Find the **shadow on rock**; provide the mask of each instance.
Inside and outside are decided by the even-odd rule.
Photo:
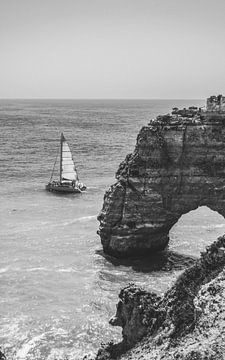
[[[116,258],[106,254],[101,250],[97,250],[96,253],[104,258],[114,266],[126,266],[131,267],[134,271],[146,273],[156,271],[163,271],[182,270],[187,268],[195,263],[196,259],[195,257],[188,256],[171,251],[167,250],[160,252],[155,253],[155,254],[140,258],[135,258],[135,257],[123,259],[119,258]]]

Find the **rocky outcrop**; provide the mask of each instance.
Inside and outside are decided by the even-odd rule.
[[[126,288],[122,289],[119,295],[120,300],[117,306],[117,311],[115,316],[110,319],[109,323],[113,326],[122,326],[123,345],[127,348],[132,346],[146,335],[149,330],[153,330],[156,321],[159,317],[160,311],[157,310],[158,303],[162,299],[154,293],[150,293],[142,289],[137,288],[135,285],[130,284]]]
[[[6,358],[3,352],[0,350],[0,360],[6,360]]]
[[[163,249],[167,246],[169,239],[168,235],[170,230],[182,215],[201,206],[207,206],[225,217],[225,111],[224,100],[222,96],[208,98],[207,109],[203,110],[192,107],[180,110],[175,107],[170,115],[159,116],[140,130],[134,152],[128,155],[120,165],[116,175],[117,181],[105,194],[103,207],[98,217],[100,224],[98,232],[105,252],[118,257],[150,253]]]
[[[163,359],[172,360],[176,359],[183,360],[224,360],[225,348],[224,349],[225,338],[225,235],[209,246],[193,266],[183,272],[169,291],[161,299],[155,293],[149,293],[132,285],[127,286],[119,295],[120,299],[115,317],[110,320],[110,324],[123,327],[123,341],[119,344],[110,343],[99,350],[96,360],[121,359],[128,360],[159,360]]]

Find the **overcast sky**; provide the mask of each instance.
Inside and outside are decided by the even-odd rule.
[[[211,94],[225,93],[225,0],[79,0],[0,0],[0,98],[191,98],[204,98]]]

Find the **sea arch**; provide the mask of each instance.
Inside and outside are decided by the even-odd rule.
[[[184,180],[181,188],[179,192],[170,179],[159,184],[156,192],[150,185],[143,190],[143,183],[120,180],[109,189],[105,196],[105,200],[102,211],[99,216],[100,228],[99,232],[103,246],[105,252],[115,256],[120,257],[143,255],[165,249],[169,242],[169,237],[170,231],[183,215],[202,207],[206,207],[219,214],[224,218],[225,216],[225,205],[224,188],[214,188],[212,192],[212,184],[201,183],[193,190],[190,189],[189,179]],[[220,179],[221,183],[224,180]]]
[[[216,211],[213,210],[206,206],[201,206],[194,210],[182,215],[174,226],[170,229],[169,233],[169,237],[170,241],[169,246],[170,249],[177,252],[184,253],[187,255],[200,255],[200,252],[204,251],[206,246],[210,245],[215,239],[225,233],[225,218]]]

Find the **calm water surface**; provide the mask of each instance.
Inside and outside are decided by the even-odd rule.
[[[225,223],[222,217],[206,208],[202,208],[181,218],[171,231],[170,256],[163,254],[144,261],[120,262],[104,258],[101,254],[101,244],[96,232],[98,225],[96,217],[101,208],[105,190],[114,182],[114,174],[126,154],[133,151],[137,134],[140,128],[148,123],[149,119],[160,113],[166,113],[174,106],[204,105],[202,101],[160,100],[119,100],[104,101],[46,100],[0,100],[0,148],[1,184],[0,190],[1,202],[0,213],[1,223],[0,230],[1,252],[0,278],[1,288],[1,305],[0,343],[10,359],[24,360],[41,359],[51,360],[60,358],[79,359],[85,354],[96,350],[101,342],[120,338],[122,330],[108,326],[108,319],[114,314],[120,288],[131,282],[135,282],[161,294],[169,287],[193,256],[197,256],[207,245],[225,230]],[[59,144],[59,135],[63,131],[73,152],[80,178],[88,186],[88,190],[81,195],[58,196],[44,191],[44,186],[48,182]]]

